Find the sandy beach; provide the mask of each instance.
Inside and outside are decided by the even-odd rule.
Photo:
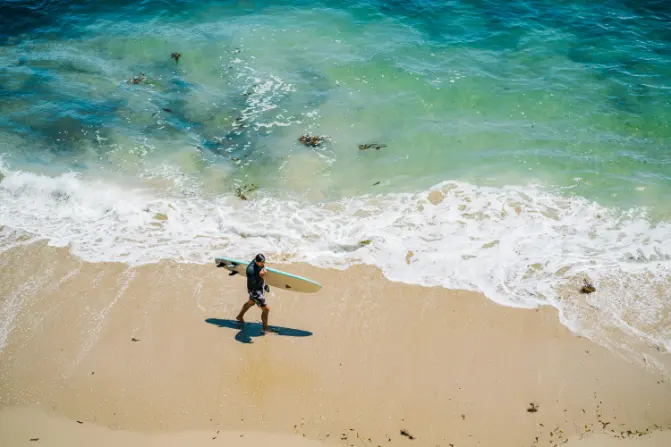
[[[570,2],[433,0],[269,1],[11,1],[2,2],[0,21],[0,447],[179,446],[372,447],[671,447],[671,17],[671,1]],[[215,256],[247,261],[263,252],[270,266],[323,284],[314,295],[274,289],[267,294],[272,332],[262,332],[260,308],[251,308],[244,326],[235,319],[248,298],[245,279],[215,266]]]
[[[293,434],[252,431],[194,430],[178,432],[155,433],[122,431],[76,421],[53,415],[49,415],[35,408],[22,407],[0,410],[0,429],[3,434],[3,445],[21,446],[25,445],[70,446],[84,446],[93,445],[110,447],[122,445],[132,447],[151,447],[155,446],[168,447],[189,445],[202,446],[234,445],[238,447],[251,447],[271,445],[282,447],[326,447],[330,445],[356,445],[357,443],[350,444],[348,440],[341,440],[342,444],[328,443],[313,440]],[[661,432],[657,431],[640,437],[614,438],[606,434],[598,434],[583,438],[575,438],[564,444],[567,447],[655,447],[668,446],[671,441],[671,431]],[[366,445],[366,441],[359,438],[360,442]],[[37,431],[41,437],[33,437]]]
[[[0,255],[4,342],[0,358],[0,442],[4,445],[85,445],[92,435],[114,445],[136,439],[139,445],[163,444],[171,436],[212,441],[217,431],[233,445],[261,445],[271,438],[294,445],[331,445],[506,446],[578,445],[593,446],[667,446],[671,424],[671,380],[641,363],[626,360],[564,328],[551,308],[524,310],[500,306],[475,293],[388,282],[376,268],[361,266],[341,271],[320,269],[300,264],[282,265],[282,269],[319,281],[324,288],[314,296],[272,291],[270,323],[279,333],[261,336],[259,309],[250,310],[244,331],[232,321],[246,298],[243,280],[213,266],[167,262],[133,268],[120,264],[87,263],[70,256],[67,251],[38,243],[14,249]]]

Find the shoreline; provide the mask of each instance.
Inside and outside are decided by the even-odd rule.
[[[307,440],[338,444],[353,439],[352,432],[366,440],[365,445],[399,445],[410,440],[399,434],[403,428],[414,436],[413,445],[503,446],[540,445],[603,433],[671,430],[671,383],[663,375],[613,355],[610,351],[576,335],[559,323],[555,308],[517,309],[501,306],[476,293],[393,283],[378,270],[358,265],[343,271],[325,270],[301,264],[284,265],[282,269],[320,282],[324,289],[314,296],[278,292],[270,296],[270,325],[285,328],[280,335],[259,336],[259,309],[248,312],[249,328],[239,332],[231,321],[245,300],[243,283],[214,267],[166,262],[134,268],[115,263],[91,264],[72,257],[66,250],[34,244],[0,254],[2,307],[13,311],[6,343],[0,355],[0,402],[3,409],[36,405],[56,416],[125,431],[156,431],[214,430],[304,434]],[[530,402],[538,405],[538,412],[529,413]]]

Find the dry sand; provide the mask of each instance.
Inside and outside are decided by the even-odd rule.
[[[667,431],[659,431],[646,436],[623,439],[615,439],[605,434],[596,434],[588,438],[573,440],[564,447],[667,447],[671,446],[671,432]]]
[[[18,441],[51,445],[91,445],[89,435],[114,444],[181,442],[198,445],[198,438],[211,442],[217,430],[231,445],[290,444],[306,441],[355,446],[553,446],[569,441],[568,446],[667,446],[671,424],[671,381],[641,364],[631,363],[572,333],[558,323],[554,309],[523,310],[502,307],[475,293],[392,283],[373,267],[355,267],[345,271],[323,270],[304,265],[285,265],[280,268],[315,279],[325,286],[317,295],[303,295],[278,291],[270,296],[271,325],[282,327],[279,334],[261,336],[258,322],[239,331],[232,321],[246,297],[244,281],[210,265],[186,265],[167,262],[132,269],[120,264],[89,264],[73,258],[64,250],[36,244],[0,254],[0,394],[0,445],[19,445]],[[259,322],[259,309],[251,309],[247,319]],[[537,412],[528,412],[531,401],[539,406]],[[405,428],[415,439],[399,434]]]
[[[36,409],[30,408],[12,408],[0,410],[0,429],[2,445],[14,447],[24,446],[37,447],[51,446],[56,447],[66,446],[77,447],[93,446],[98,447],[183,447],[200,446],[217,447],[221,446],[252,447],[260,446],[269,447],[325,447],[326,444],[292,434],[253,432],[245,431],[201,430],[161,433],[143,433],[115,430],[97,425],[87,424],[52,415],[48,415]]]
[[[293,434],[252,431],[196,430],[177,432],[151,433],[122,431],[76,421],[53,415],[49,415],[36,408],[22,407],[0,409],[0,430],[3,445],[17,447],[23,446],[82,447],[92,446],[101,447],[181,447],[185,446],[204,447],[228,446],[243,447],[327,447],[332,444],[313,440]],[[668,447],[671,443],[671,431],[658,431],[644,436],[625,439],[614,438],[605,434],[596,434],[591,437],[571,439],[564,447]],[[344,446],[346,441],[341,441]]]

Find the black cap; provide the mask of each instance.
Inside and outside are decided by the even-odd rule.
[[[261,262],[265,262],[265,256],[262,254],[257,254],[255,258],[255,261],[260,263]]]

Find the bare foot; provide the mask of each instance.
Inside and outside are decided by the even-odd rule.
[[[242,316],[238,316],[237,315],[236,320],[242,324],[245,324],[244,318]]]

